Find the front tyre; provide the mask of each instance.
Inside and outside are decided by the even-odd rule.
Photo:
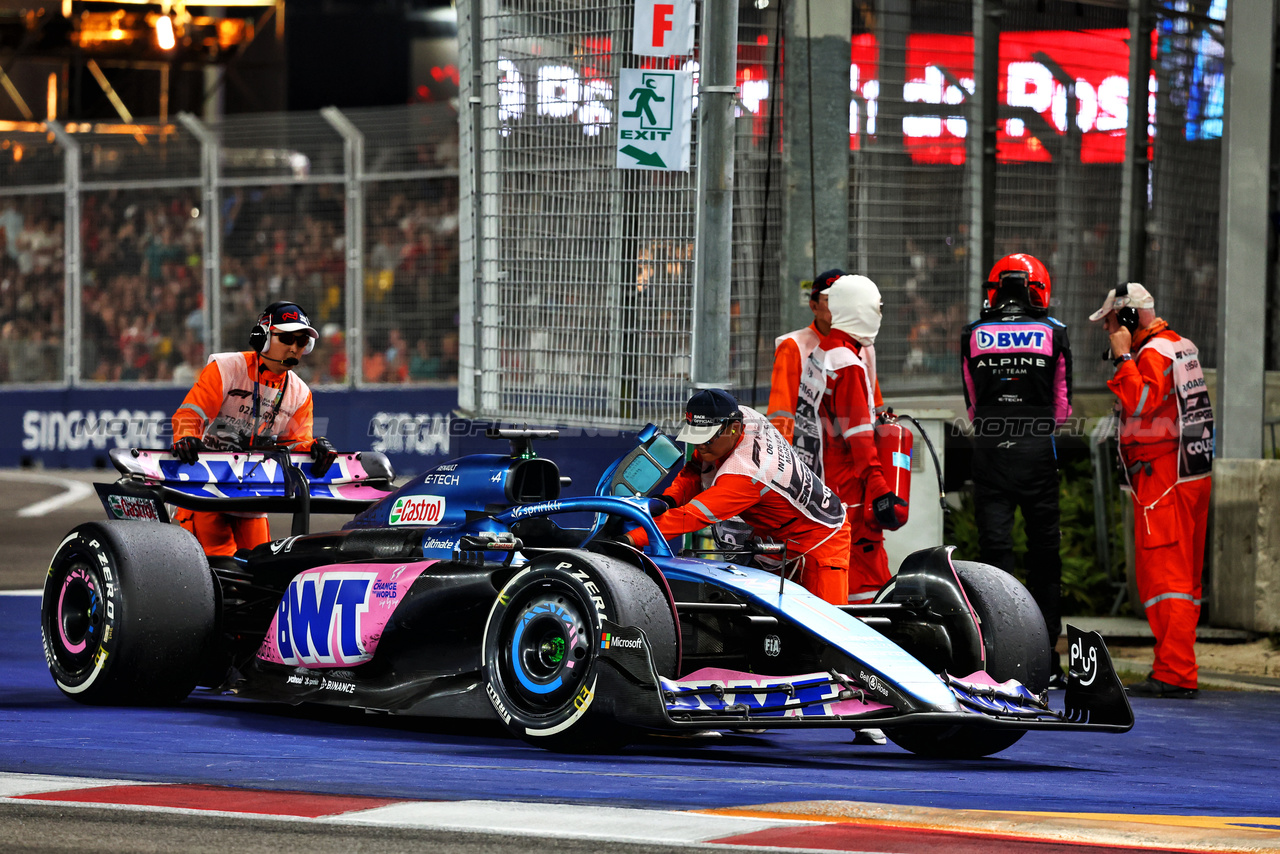
[[[996,567],[976,562],[955,561],[953,565],[967,597],[980,622],[987,673],[1000,683],[1015,678],[1035,694],[1047,690],[1049,678],[1049,639],[1042,614],[1028,591],[1012,576]],[[1001,752],[1021,739],[1026,730],[993,729],[968,725],[885,729],[886,736],[896,744],[914,753],[939,758],[979,758]],[[955,673],[962,677],[969,673]]]
[[[216,618],[213,579],[202,548],[190,533],[174,525],[136,521],[87,522],[74,529],[57,548],[46,578],[41,609],[42,640],[49,669],[59,689],[70,698],[88,704],[166,704],[181,701],[194,688],[201,663],[215,637]]]
[[[676,667],[676,630],[670,606],[659,586],[633,565],[597,554],[569,551],[541,556],[506,584],[494,605],[486,627],[483,655],[485,686],[492,705],[510,731],[534,745],[565,752],[596,753],[617,750],[633,738],[636,732],[616,720],[612,698],[599,696],[601,660],[602,620],[642,629],[658,674],[672,676]]]

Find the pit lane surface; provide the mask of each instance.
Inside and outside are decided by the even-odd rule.
[[[175,709],[88,708],[66,700],[51,683],[40,650],[37,596],[0,595],[0,649],[5,650],[0,699],[0,772],[235,787],[373,798],[370,813],[352,812],[352,821],[369,821],[394,800],[404,826],[545,833],[550,838],[590,813],[537,826],[536,814],[556,815],[559,806],[534,807],[524,818],[494,801],[673,811],[703,810],[766,823],[741,825],[746,834],[712,831],[651,839],[651,843],[726,837],[743,844],[850,850],[915,851],[889,839],[852,837],[850,819],[915,827],[914,843],[924,843],[920,829],[969,829],[1027,838],[1056,812],[1067,825],[1105,830],[1077,837],[1116,845],[1205,850],[1280,850],[1280,781],[1275,773],[1274,746],[1280,739],[1280,699],[1274,695],[1212,691],[1193,702],[1136,700],[1137,726],[1127,735],[1033,733],[996,758],[948,763],[915,757],[894,746],[854,746],[844,730],[724,735],[718,738],[651,738],[612,757],[561,756],[526,746],[493,726],[415,721],[312,708],[294,709],[199,693]],[[406,802],[454,801],[440,815],[474,815],[451,824],[423,813],[426,805]],[[607,818],[596,823],[614,829],[617,842],[641,840],[622,831],[623,820]],[[998,816],[954,810],[1027,811],[1038,816]],[[78,802],[149,803],[90,796]],[[6,800],[0,814],[2,822],[18,801]],[[958,838],[949,838],[945,850],[962,851]]]

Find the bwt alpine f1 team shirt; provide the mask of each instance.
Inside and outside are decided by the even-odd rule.
[[[1066,327],[1055,319],[1019,315],[1000,319],[982,319],[969,324],[962,334],[961,349],[964,392],[968,415],[973,424],[976,444],[991,446],[1008,439],[1041,437],[1048,440],[1071,414],[1072,362]]]

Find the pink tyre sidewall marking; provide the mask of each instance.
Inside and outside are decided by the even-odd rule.
[[[78,578],[86,583],[92,591],[93,587],[83,570],[75,570],[65,578],[60,592],[56,614],[59,634],[64,647],[70,654],[78,654],[86,648],[86,641],[82,640],[77,643],[72,643],[66,635],[63,618],[64,612],[64,602],[67,590],[72,581]]]

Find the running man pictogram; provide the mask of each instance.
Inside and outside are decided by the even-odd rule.
[[[653,78],[645,77],[643,86],[633,89],[628,96],[628,100],[635,100],[636,104],[634,110],[622,112],[622,116],[629,118],[642,118],[642,123],[647,120],[650,126],[657,126],[658,122],[650,106],[651,102],[663,103],[666,99],[655,92],[656,82]]]

